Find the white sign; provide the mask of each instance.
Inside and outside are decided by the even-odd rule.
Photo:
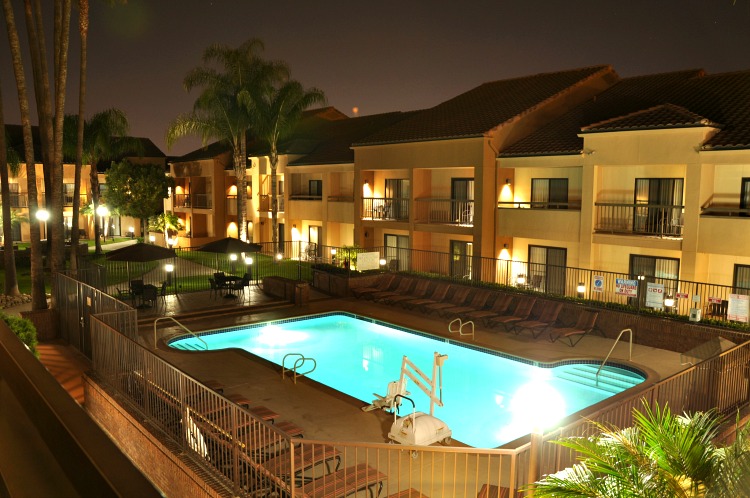
[[[617,295],[618,294],[624,295],[630,297],[637,297],[638,293],[638,280],[622,279],[618,278],[616,281],[616,287],[615,291]]]
[[[736,294],[730,294],[728,299],[727,320],[748,323],[748,316],[750,313],[750,298],[748,295]]]
[[[363,271],[368,270],[379,269],[379,264],[380,256],[379,252],[365,252],[357,254],[357,262],[356,266],[358,271]]]
[[[656,309],[663,309],[664,303],[664,288],[663,284],[652,283],[647,283],[645,306],[650,307]]]
[[[599,292],[599,293],[603,292],[604,279],[603,276],[595,275],[593,277],[593,282],[592,291],[595,292]]]

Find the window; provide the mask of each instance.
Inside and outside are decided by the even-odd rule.
[[[410,182],[408,179],[385,179],[385,196],[382,217],[387,219],[406,220],[409,216]]]
[[[26,205],[22,198],[20,194],[19,187],[19,183],[9,183],[10,193],[10,206],[15,208],[20,207],[26,207]],[[16,240],[21,240],[19,239],[13,239]]]
[[[632,279],[636,279],[640,276],[646,277],[638,282],[644,286],[649,282],[663,284],[665,294],[674,294],[678,289],[677,287],[679,275],[679,259],[637,255],[630,255],[630,275]],[[645,287],[639,289],[639,297],[641,306],[645,303]]]
[[[549,294],[565,295],[567,249],[563,248],[539,246],[529,245],[527,285],[539,291],[543,291]]]
[[[739,208],[741,209],[740,216],[746,217],[750,216],[750,178],[742,178],[740,200]]]
[[[322,180],[309,180],[309,197],[322,198]]]
[[[545,179],[537,178],[532,180],[531,197],[531,208],[556,209],[568,209],[568,178],[561,178]]]
[[[735,264],[734,268],[733,285],[733,293],[750,295],[750,265],[745,265]]]
[[[389,271],[409,270],[409,237],[404,235],[384,234],[385,257]]]
[[[75,184],[67,183],[63,185],[64,188],[63,192],[64,200],[64,206],[72,206],[74,201]]]
[[[450,243],[450,275],[453,277],[465,279],[469,280],[472,279],[472,269],[473,247],[473,243],[461,241],[451,240]]]
[[[473,225],[474,201],[474,178],[451,178],[451,196],[452,220],[456,223],[462,225]]]
[[[635,232],[663,235],[681,235],[682,231],[683,189],[683,178],[641,178],[635,180],[634,205],[635,203],[633,224]]]

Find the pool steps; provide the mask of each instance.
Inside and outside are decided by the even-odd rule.
[[[641,383],[642,379],[634,376],[634,374],[622,373],[612,370],[607,366],[600,372],[598,380],[596,375],[599,365],[595,364],[582,364],[569,367],[556,374],[556,377],[573,382],[592,388],[601,390],[612,394],[616,394],[625,390],[633,387]]]

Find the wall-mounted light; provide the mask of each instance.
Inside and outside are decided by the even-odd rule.
[[[509,247],[507,243],[504,243],[503,246],[504,249],[508,249]]]
[[[508,178],[506,178],[505,183],[508,186],[512,185],[511,184],[511,180]]]
[[[577,297],[581,299],[583,298],[586,290],[586,286],[583,282],[579,282],[578,286],[577,287]]]
[[[293,229],[296,229],[296,224],[293,224]]]
[[[364,185],[367,186],[369,185],[369,182],[366,178],[364,181]]]

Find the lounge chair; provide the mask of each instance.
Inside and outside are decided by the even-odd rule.
[[[357,287],[350,289],[353,295],[358,298],[366,297],[366,295],[375,292],[379,292],[389,290],[390,286],[394,282],[396,275],[392,274],[387,274],[382,276],[377,280],[373,286]]]
[[[509,488],[495,485],[490,485],[486,484],[481,487],[479,494],[478,492],[477,498],[508,498],[511,496]],[[523,493],[519,492],[515,494],[520,497]]]
[[[449,301],[429,303],[419,306],[419,310],[426,313],[439,312],[444,309],[452,307],[463,306],[467,299],[473,289],[470,287],[462,285],[454,285],[453,295],[447,300]]]
[[[483,309],[491,294],[491,291],[484,289],[480,289],[475,292],[473,297],[468,305],[462,306],[456,306],[443,309],[440,313],[442,317],[450,317],[461,316],[465,313]]]
[[[483,320],[486,327],[488,324],[488,320],[507,313],[513,298],[513,294],[497,294],[492,307],[488,310],[479,310],[466,313],[462,316],[468,320]]]
[[[428,496],[412,488],[400,491],[394,494],[389,495],[388,498],[429,498]]]
[[[549,338],[551,342],[564,339],[568,341],[569,345],[573,347],[585,336],[594,329],[598,315],[598,311],[583,311],[579,316],[576,324],[570,327],[555,328],[551,329]]]
[[[284,450],[261,463],[272,475],[282,478],[289,482],[293,474],[296,486],[300,486],[314,479],[306,473],[313,471],[318,467],[322,467],[326,475],[338,471],[341,463],[341,452],[331,445],[321,444],[296,445],[293,453],[294,469],[291,468],[292,455],[288,449]]]
[[[490,325],[493,326],[502,325],[505,330],[508,331],[511,325],[517,322],[523,321],[528,319],[535,303],[536,303],[536,298],[528,297],[520,299],[514,311],[511,315],[505,315],[496,317],[489,320]]]
[[[322,476],[307,483],[297,489],[294,495],[306,498],[342,498],[360,491],[368,490],[371,498],[377,497],[382,489],[387,476],[376,469],[364,463],[342,469],[330,474]]]
[[[398,286],[392,290],[382,291],[371,293],[365,297],[375,301],[379,301],[382,299],[407,293],[411,290],[415,283],[415,279],[407,277],[401,277],[399,280]]]
[[[530,331],[534,339],[535,339],[549,328],[554,325],[562,308],[562,302],[548,301],[545,305],[539,317],[535,320],[526,320],[514,323],[511,331],[517,335],[526,330]]]
[[[419,278],[421,279],[417,279],[417,283],[412,291],[404,294],[390,296],[382,299],[379,301],[388,304],[400,304],[406,301],[415,299],[424,298],[431,289],[430,288],[432,281],[428,279]]]
[[[413,309],[419,306],[426,305],[424,304],[439,302],[443,300],[447,294],[451,284],[444,282],[439,282],[435,287],[429,297],[425,298],[417,298],[410,300],[402,301],[401,304],[408,309]]]

